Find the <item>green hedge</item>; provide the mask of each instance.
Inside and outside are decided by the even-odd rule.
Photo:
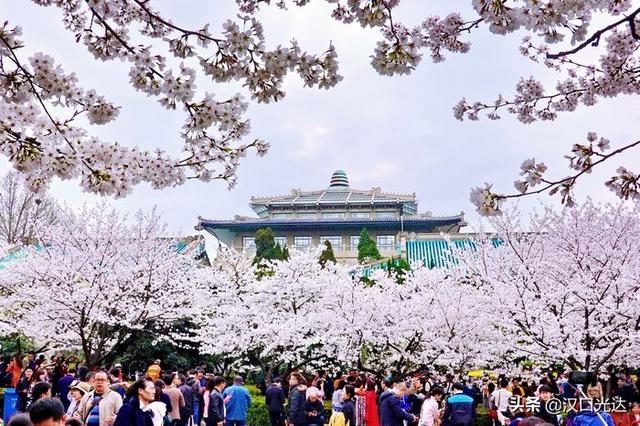
[[[247,422],[247,426],[265,426],[270,424],[270,420],[267,408],[265,401],[265,397],[262,395],[257,387],[253,385],[246,385],[251,395],[252,399],[252,405],[249,410]]]

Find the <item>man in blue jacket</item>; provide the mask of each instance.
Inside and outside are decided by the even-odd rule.
[[[417,421],[418,418],[404,410],[401,406],[401,400],[408,392],[408,388],[404,382],[401,382],[394,385],[392,392],[386,392],[381,395],[379,408],[380,412],[380,418],[381,426],[403,426],[403,421],[406,420],[410,424]]]
[[[234,380],[234,384],[226,389],[223,394],[225,398],[226,414],[226,419],[225,426],[246,426],[247,414],[252,401],[249,391],[243,386],[243,379],[241,376],[237,376]],[[229,395],[230,399],[226,400]]]
[[[452,386],[452,395],[447,398],[444,415],[443,426],[473,426],[475,418],[474,400],[470,396],[463,394],[464,386],[460,383],[454,383]]]
[[[608,426],[614,426],[614,421],[611,415],[601,410],[598,410],[594,407],[591,399],[580,399],[581,409],[580,413],[574,417],[573,422],[574,426],[604,426],[605,424]]]

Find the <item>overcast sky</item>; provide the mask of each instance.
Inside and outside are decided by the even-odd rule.
[[[158,206],[173,232],[190,234],[198,216],[213,219],[232,218],[235,214],[250,215],[249,199],[253,195],[287,194],[292,188],[315,189],[325,188],[334,169],[345,169],[353,188],[381,187],[386,192],[417,193],[420,211],[429,211],[436,215],[451,215],[464,211],[472,228],[480,223],[469,200],[469,188],[492,181],[498,191],[512,192],[520,163],[530,156],[546,162],[555,178],[567,174],[565,155],[573,143],[584,141],[590,129],[610,139],[613,147],[638,139],[640,123],[639,100],[624,96],[561,116],[557,121],[524,125],[508,115],[502,121],[459,122],[452,117],[452,108],[462,96],[472,100],[493,100],[499,92],[509,97],[520,76],[537,75],[546,83],[556,80],[551,72],[519,55],[517,48],[522,35],[507,37],[493,36],[485,28],[474,33],[472,51],[464,55],[448,55],[445,63],[432,64],[427,56],[411,76],[382,77],[368,64],[379,33],[331,20],[329,6],[318,0],[305,7],[281,11],[272,6],[259,14],[270,48],[294,38],[309,52],[322,52],[332,41],[338,50],[342,82],[330,91],[304,88],[298,76],[287,77],[285,88],[288,97],[275,104],[251,104],[248,113],[252,121],[252,138],[263,138],[272,145],[269,154],[262,159],[251,155],[240,165],[238,185],[230,192],[223,181],[206,183],[191,181],[181,187],[156,191],[141,185],[128,197],[113,202],[120,209],[131,211]],[[54,56],[66,71],[76,71],[82,87],[94,89],[122,107],[118,119],[108,125],[92,129],[96,135],[128,145],[151,149],[159,147],[178,156],[180,149],[179,129],[184,118],[182,111],[169,112],[128,85],[128,65],[118,62],[95,62],[62,26],[58,9],[41,7],[27,0],[0,0],[0,15],[12,24],[22,25],[29,52],[44,51]],[[152,3],[178,24],[198,28],[208,21],[219,30],[221,22],[236,15],[234,0],[161,0]],[[640,169],[638,151],[623,157],[585,179],[577,192],[579,201],[589,196],[598,201],[616,200],[602,183],[621,164]],[[452,4],[464,4],[463,11],[469,17],[468,2],[405,0],[398,10],[398,20],[411,24],[428,15],[453,11]],[[96,201],[97,197],[82,193],[77,181],[54,182],[50,190],[56,198],[73,205]],[[244,91],[240,86],[216,85],[201,78],[197,88],[222,95]],[[544,195],[520,204],[526,212],[542,203],[558,203]],[[0,157],[0,171],[9,170],[9,161]]]

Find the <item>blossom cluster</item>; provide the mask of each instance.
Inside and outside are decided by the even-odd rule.
[[[471,192],[470,200],[480,214],[487,216],[502,215],[501,207],[506,199],[513,198],[532,193],[538,193],[548,190],[550,195],[560,194],[562,203],[568,206],[575,206],[573,190],[580,177],[591,172],[595,166],[622,152],[632,149],[640,145],[639,141],[610,152],[610,141],[604,137],[600,137],[594,132],[588,132],[586,143],[577,143],[572,146],[570,154],[564,156],[569,162],[569,168],[575,171],[573,174],[559,179],[552,179],[545,176],[548,167],[542,162],[537,162],[533,159],[527,159],[522,164],[520,174],[522,178],[514,182],[514,186],[520,195],[507,195],[495,193],[492,189],[492,185],[487,184],[483,187],[474,188]],[[619,167],[616,174],[606,181],[605,185],[621,199],[638,199],[640,195],[640,176],[623,167]],[[542,184],[544,188],[532,191],[532,188]]]
[[[39,53],[27,58],[22,57],[21,29],[4,24],[0,31],[0,39],[2,104],[0,108],[0,151],[11,160],[16,168],[25,174],[34,190],[41,190],[55,177],[66,179],[80,177],[84,190],[105,195],[126,196],[137,183],[146,182],[155,188],[181,185],[191,176],[202,180],[223,179],[231,186],[235,184],[240,159],[253,149],[264,156],[269,145],[260,139],[244,142],[251,129],[249,120],[245,118],[248,105],[240,94],[222,100],[208,92],[199,100],[196,82],[199,76],[207,77],[217,84],[241,79],[252,98],[260,102],[278,101],[285,95],[281,85],[289,72],[298,73],[306,86],[329,89],[340,81],[336,51],[331,45],[324,54],[316,55],[305,52],[293,41],[289,47],[266,48],[262,26],[255,18],[243,17],[224,23],[219,37],[212,36],[208,25],[196,30],[186,29],[161,16],[148,1],[137,0],[132,2],[117,0],[90,2],[57,0],[35,2],[44,6],[54,5],[62,10],[64,24],[97,60],[123,60],[130,64],[129,77],[132,88],[156,99],[166,109],[184,111],[186,118],[181,133],[185,154],[184,158],[175,158],[165,154],[162,148],[146,151],[93,137],[78,119],[84,115],[90,125],[106,124],[116,119],[120,109],[92,90],[82,89],[78,84],[79,78],[73,73],[65,73],[51,56]],[[149,40],[148,44],[138,44],[137,40]],[[167,47],[163,52],[156,41]]]

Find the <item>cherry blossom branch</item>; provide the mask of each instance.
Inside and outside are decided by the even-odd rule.
[[[601,36],[611,30],[623,23],[628,22],[631,28],[632,37],[639,39],[635,31],[635,18],[640,12],[640,7],[629,15],[619,20],[596,32],[590,37],[582,43],[571,50],[559,52],[554,54],[548,53],[547,57],[551,59],[555,59],[574,54],[583,49],[590,44],[595,47],[598,46]]]
[[[548,180],[543,177],[547,169],[544,163],[536,163],[534,159],[523,161],[520,175],[526,177],[521,181],[516,181],[515,185],[520,193],[507,195],[494,193],[488,183],[483,187],[477,187],[472,190],[470,199],[480,213],[489,216],[501,214],[500,206],[505,200],[521,198],[546,192],[553,195],[560,191],[562,198],[562,203],[572,207],[575,203],[571,191],[580,177],[591,172],[597,166],[624,152],[640,146],[640,140],[634,142],[619,148],[607,154],[603,153],[609,148],[609,141],[601,137],[597,145],[598,152],[593,144],[598,140],[594,132],[590,132],[588,136],[589,145],[575,144],[572,150],[573,156],[566,156],[570,161],[570,167],[579,171],[572,175],[558,180]],[[618,174],[607,181],[606,186],[617,193],[620,198],[627,199],[640,197],[640,175],[634,174],[621,167],[617,170]],[[531,189],[541,183],[545,184],[537,189]]]
[[[224,40],[212,37],[208,34],[202,32],[185,29],[174,24],[164,19],[159,15],[152,12],[146,5],[147,1],[138,0],[134,0],[137,5],[151,18],[161,23],[166,26],[182,33],[186,36],[194,35],[201,38],[211,41],[217,44],[224,42]]]

